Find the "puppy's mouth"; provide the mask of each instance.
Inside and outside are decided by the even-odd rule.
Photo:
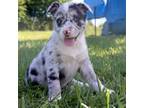
[[[64,40],[64,44],[67,46],[73,46],[74,45],[76,41],[76,37],[65,37]]]

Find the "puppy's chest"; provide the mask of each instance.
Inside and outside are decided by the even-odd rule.
[[[64,70],[64,74],[68,77],[73,76],[75,75],[77,71],[80,66],[79,62],[73,58],[74,57],[62,55],[61,58],[61,62],[62,60],[61,66]]]
[[[58,48],[57,51],[61,56],[60,59],[61,57],[62,64],[64,68],[67,73],[65,74],[75,74],[80,66],[80,62],[83,58],[82,59],[83,55],[80,49],[78,48],[74,48],[60,47],[62,48]]]
[[[69,56],[62,55],[61,57],[61,61],[62,61],[60,65],[61,71],[60,72],[60,78],[61,86],[63,87],[64,86],[71,81],[76,74],[78,69],[79,69],[79,66],[80,68],[79,62],[78,62],[71,57]],[[62,75],[64,77],[61,78]]]
[[[61,64],[65,71],[64,73],[69,79],[69,77],[73,77],[76,73],[78,69],[79,67],[80,69],[80,62],[87,57],[85,49],[84,49],[80,47],[69,47],[71,48],[63,46],[59,45],[61,46],[57,46],[56,51],[58,53],[61,55],[60,58],[62,62],[62,64]]]

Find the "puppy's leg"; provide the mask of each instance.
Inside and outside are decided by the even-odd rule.
[[[86,80],[85,81],[89,82],[88,83],[92,88],[93,89],[96,91],[106,91],[107,88],[103,85],[97,77],[94,71],[91,63],[89,59],[87,59],[83,61],[81,67],[81,73],[82,77]],[[112,92],[114,91],[109,91]]]
[[[51,101],[56,100],[54,101],[59,100],[61,99],[61,88],[59,79],[59,75],[58,68],[55,66],[51,67],[47,69],[47,74],[48,88],[48,100]]]

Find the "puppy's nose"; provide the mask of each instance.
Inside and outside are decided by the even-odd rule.
[[[70,35],[70,31],[68,30],[64,30],[64,32],[63,32],[66,37],[69,37]]]

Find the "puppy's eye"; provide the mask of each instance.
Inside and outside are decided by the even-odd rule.
[[[83,25],[81,21],[82,19],[78,16],[73,16],[73,22],[74,20],[76,24],[80,27]]]
[[[73,20],[76,22],[78,22],[80,20],[78,16],[73,16]]]
[[[58,27],[62,26],[63,20],[62,18],[58,18],[56,21],[58,26],[60,26]]]
[[[83,24],[79,21],[78,20],[77,24],[80,28]]]

